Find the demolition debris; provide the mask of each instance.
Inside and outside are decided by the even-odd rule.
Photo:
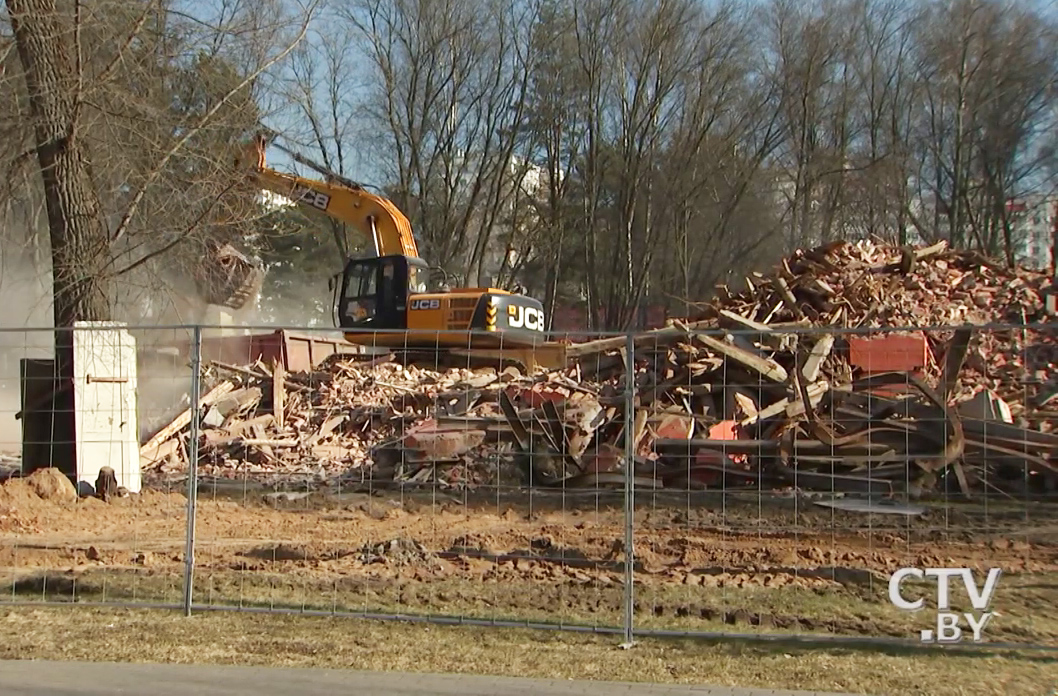
[[[1052,334],[1026,325],[1045,323],[1044,297],[1049,281],[1042,273],[1001,268],[978,255],[947,250],[943,244],[917,249],[897,249],[866,243],[836,243],[792,255],[773,275],[753,274],[742,291],[720,286],[716,300],[692,317],[634,337],[634,355],[627,355],[625,336],[569,345],[566,369],[529,371],[512,366],[429,368],[390,354],[363,361],[336,356],[312,372],[286,373],[281,365],[209,363],[201,406],[199,474],[220,479],[257,479],[362,488],[423,484],[453,488],[506,485],[577,489],[624,486],[626,461],[632,461],[635,486],[647,489],[791,489],[913,497],[990,492],[1018,497],[1055,488],[1058,472],[1049,458],[1058,448],[1053,422],[1055,344]],[[143,445],[140,457],[150,477],[167,480],[187,472],[190,408]],[[998,331],[982,325],[1014,322],[1026,328]],[[925,331],[903,329],[938,326],[950,328]]]

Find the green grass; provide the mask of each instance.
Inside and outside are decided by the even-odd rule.
[[[195,603],[208,606],[294,609],[343,613],[374,613],[452,616],[497,621],[579,624],[589,626],[621,626],[623,611],[623,583],[619,573],[593,573],[550,567],[548,576],[531,580],[509,566],[484,564],[482,574],[434,575],[401,569],[362,569],[357,573],[324,573],[318,568],[285,563],[282,571],[239,571],[226,568],[197,568],[194,587]],[[646,580],[635,585],[635,623],[638,628],[704,632],[754,632],[887,637],[914,640],[922,628],[929,628],[932,612],[905,613],[888,605],[883,583],[794,587],[707,587],[699,585],[659,584]],[[182,580],[178,566],[165,569],[129,569],[99,568],[27,575],[12,583],[11,599],[26,600],[176,604],[182,601]],[[1001,599],[994,608],[1000,613],[986,628],[987,641],[1058,646],[1058,607],[1053,580],[1043,575],[1005,575]]]
[[[1051,657],[1026,651],[964,652],[934,649],[864,649],[848,646],[819,647],[722,641],[645,639],[626,651],[619,648],[617,637],[507,629],[443,626],[284,615],[205,612],[186,618],[174,612],[71,608],[0,608],[0,658],[260,665],[459,673],[836,691],[883,696],[994,696],[1048,694],[1058,686],[1058,663]]]

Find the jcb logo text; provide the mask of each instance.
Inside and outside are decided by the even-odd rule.
[[[411,310],[431,310],[440,308],[440,301],[437,299],[416,299],[411,302]]]
[[[291,198],[295,201],[307,204],[322,211],[327,211],[330,201],[330,196],[314,191],[308,187],[294,187]]]
[[[544,331],[545,319],[544,314],[541,310],[531,307],[526,307],[515,305],[509,305],[507,309],[508,319],[509,326],[513,328],[524,328],[537,331]]]

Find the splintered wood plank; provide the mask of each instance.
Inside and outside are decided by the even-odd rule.
[[[973,333],[973,329],[969,327],[961,327],[955,331],[946,353],[942,376],[940,382],[940,399],[947,404],[954,390],[967,355],[969,346]]]
[[[787,418],[794,418],[805,414],[805,406],[803,401],[799,396],[795,398],[786,397],[773,403],[753,414],[749,414],[738,423],[742,426],[751,425],[759,421],[768,419],[781,414],[785,414]],[[807,387],[810,402],[813,407],[821,401],[822,397],[829,389],[829,384],[825,380],[812,384]]]
[[[743,418],[753,419],[755,421],[758,417],[759,412],[756,404],[752,397],[741,390],[737,388],[733,388],[732,393],[732,397]]]
[[[177,434],[191,423],[191,409],[189,408],[178,415],[175,419],[149,439],[140,449],[141,455],[149,455],[150,451]],[[234,389],[234,384],[229,381],[224,381],[212,389],[199,400],[199,411],[208,406]]]
[[[216,399],[212,406],[223,418],[233,418],[255,407],[259,402],[262,396],[262,389],[255,387],[250,387],[231,392]]]
[[[746,339],[758,342],[773,350],[787,350],[796,344],[796,336],[792,334],[777,332],[774,327],[756,321],[750,318],[728,310],[722,310],[718,312],[720,325],[740,332],[739,338]],[[753,352],[759,352],[755,348]]]
[[[244,438],[238,438],[235,442],[244,446],[261,448],[264,447],[287,448],[296,448],[300,443],[296,440],[261,439],[255,438]]]
[[[763,334],[771,333],[773,330],[768,325],[760,323],[742,316],[734,312],[727,310],[720,310],[719,315],[721,318],[720,324],[756,332]]]
[[[347,420],[347,416],[345,414],[328,417],[319,427],[317,431],[310,441],[310,445],[319,442],[334,432],[336,428]]]
[[[276,428],[280,430],[285,429],[285,369],[281,361],[275,360],[273,366],[272,374],[273,406],[273,414],[275,418]]]
[[[814,277],[806,286],[808,289],[818,293],[826,297],[833,297],[837,292],[829,284],[822,280]]]
[[[773,280],[773,285],[780,296],[785,303],[798,318],[803,318],[805,316],[785,279],[777,276]]]
[[[696,339],[715,352],[719,353],[747,368],[775,382],[782,383],[787,381],[788,375],[785,369],[775,361],[755,355],[738,347],[722,341],[703,333],[695,333]]]
[[[181,444],[180,439],[170,438],[158,444],[157,446],[149,448],[145,447],[141,449],[140,458],[141,466],[146,466],[160,460],[165,459],[180,451]]]
[[[633,445],[638,453],[640,447],[647,432],[647,426],[649,414],[645,408],[636,409],[633,427]]]
[[[264,427],[259,424],[254,424],[251,428],[254,438],[262,443],[267,442],[267,436]],[[270,460],[275,460],[276,456],[272,448],[266,444],[261,444],[259,447],[260,451]]]
[[[710,327],[711,322],[707,320],[685,323],[677,322],[675,326],[638,333],[633,338],[633,344],[637,347],[655,347],[666,346],[684,339],[689,329],[704,328]],[[571,358],[588,356],[619,349],[626,347],[628,339],[625,335],[616,337],[599,339],[582,343],[572,344],[566,348],[566,355]]]
[[[818,379],[822,365],[832,351],[835,341],[834,335],[826,334],[815,343],[804,365],[802,372],[802,377],[808,382],[814,382]]]

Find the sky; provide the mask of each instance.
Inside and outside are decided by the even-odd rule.
[[[253,0],[174,0],[173,9],[203,22],[215,25],[222,21],[231,8]],[[270,108],[262,125],[282,133],[292,134],[305,129],[305,118],[289,107],[279,112]],[[333,25],[317,7],[316,16],[302,42],[309,50],[316,50],[333,30]],[[316,3],[341,2],[346,0],[272,0],[282,7],[276,14],[291,19],[291,30],[304,14],[306,8]],[[357,69],[364,64],[364,56],[349,57],[348,78],[344,78],[345,98],[353,102],[363,95],[363,79],[357,77]],[[295,172],[311,177],[316,175],[312,170],[294,163],[289,156],[274,147],[269,147],[267,154],[269,165],[282,171]],[[283,88],[282,82],[292,78],[290,64],[295,58],[292,54],[270,71],[262,80],[271,92]],[[376,168],[357,162],[344,175],[376,185],[379,174]],[[281,140],[283,144],[316,161],[323,160],[318,149]],[[324,108],[328,108],[325,91],[321,90],[315,97]],[[273,95],[264,106],[268,108],[284,101]],[[356,151],[356,142],[345,142],[346,151]],[[355,51],[355,44],[350,43],[350,54]],[[353,118],[353,127],[358,127]]]
[[[357,119],[354,103],[363,98],[370,64],[357,38],[343,37],[349,50],[343,84],[343,97],[347,103],[344,116],[349,119],[349,133],[343,140],[343,147],[347,156],[346,170],[342,173],[352,179],[376,186],[385,185],[384,170],[364,147],[363,130],[370,127],[366,119]],[[294,134],[305,129],[305,119],[288,108],[281,112],[269,114],[265,125],[282,133]],[[183,9],[196,16],[205,18],[216,17],[227,2],[244,2],[248,0],[176,0]],[[305,40],[310,50],[317,50],[324,41],[332,40],[339,24],[321,16],[314,21]],[[272,146],[267,153],[269,165],[282,171],[294,172],[310,177],[318,176],[312,170],[294,163],[289,156]],[[1010,0],[1022,4],[1030,5],[1040,12],[1058,18],[1058,0]],[[299,151],[306,156],[318,161],[323,159],[318,149],[309,143],[298,144],[283,140],[285,145]],[[292,16],[312,0],[274,0],[287,8]],[[275,71],[271,78],[273,83],[291,76],[289,63]],[[321,89],[314,96],[323,109],[329,108],[325,92]],[[768,0],[745,0],[750,3],[757,4]],[[325,1],[347,2],[349,0],[323,0]],[[356,135],[358,130],[362,133],[359,141]]]

